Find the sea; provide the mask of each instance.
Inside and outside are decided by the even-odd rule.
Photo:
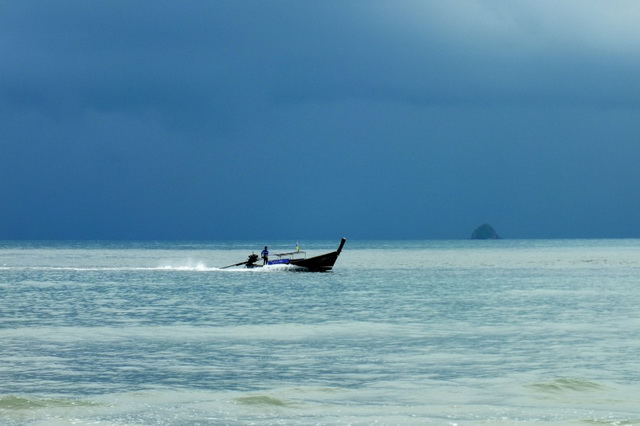
[[[0,425],[286,425],[640,425],[640,239],[605,240],[363,241],[349,239],[332,272],[322,273],[299,272],[283,264],[256,269],[221,267],[240,262],[267,244],[272,252],[293,250],[297,241],[132,242],[78,241],[0,241]],[[341,236],[329,241],[298,241],[309,257],[337,249]]]

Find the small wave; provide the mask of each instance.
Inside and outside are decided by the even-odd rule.
[[[604,419],[585,419],[580,422],[591,425],[602,425],[617,426],[636,425],[640,424],[640,419],[636,419],[620,420],[606,418]]]
[[[77,406],[96,406],[105,405],[99,403],[74,399],[52,398],[39,399],[35,398],[28,398],[12,395],[8,395],[6,396],[0,397],[0,409],[19,410],[26,410],[38,408],[72,407]]]
[[[258,395],[256,396],[252,396],[235,398],[236,402],[243,405],[258,406],[266,406],[287,407],[295,405],[295,404],[281,400],[280,399],[264,395]]]
[[[537,391],[547,393],[581,392],[601,390],[605,389],[605,387],[597,383],[583,379],[569,378],[560,378],[549,381],[531,384],[526,386]]]

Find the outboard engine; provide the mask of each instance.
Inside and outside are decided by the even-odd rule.
[[[259,258],[258,254],[252,253],[253,254],[249,255],[246,263],[247,267],[252,267]]]

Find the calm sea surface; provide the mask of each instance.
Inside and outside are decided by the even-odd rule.
[[[278,266],[254,270],[217,268],[241,261],[267,243],[272,251],[291,250],[296,242],[122,243],[98,242],[0,242],[0,425],[91,425],[402,424],[468,425],[545,423],[550,424],[621,425],[640,424],[640,240],[470,241],[348,241],[332,273],[300,273]],[[335,250],[340,240],[299,242],[311,256]]]

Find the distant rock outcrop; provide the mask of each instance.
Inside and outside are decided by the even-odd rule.
[[[492,239],[501,239],[501,238],[490,224],[483,224],[474,230],[471,236],[471,239],[485,240]]]

